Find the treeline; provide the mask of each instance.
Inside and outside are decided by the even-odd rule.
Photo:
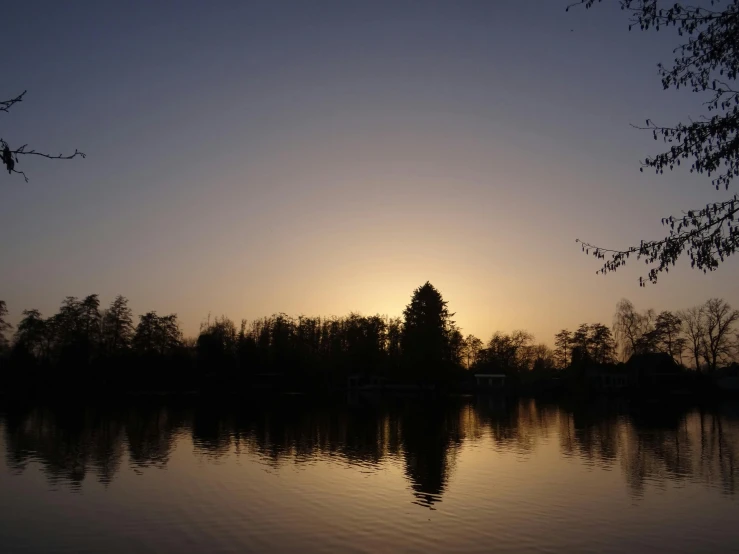
[[[467,368],[476,371],[511,374],[552,372],[569,367],[572,362],[605,364],[613,362],[615,349],[615,342],[609,328],[602,324],[582,324],[577,332],[570,335],[570,341],[576,341],[578,346],[573,356],[568,342],[568,356],[565,361],[558,350],[554,350],[545,344],[535,344],[533,335],[523,330],[518,330],[508,334],[496,332],[486,344],[470,334],[464,341],[463,348]]]
[[[9,386],[19,385],[42,388],[71,388],[78,390],[111,386],[133,389],[159,388],[175,379],[183,383],[192,372],[191,354],[186,347],[176,314],[161,316],[152,311],[140,316],[136,325],[127,299],[119,294],[107,309],[101,309],[98,295],[94,294],[81,299],[71,296],[64,299],[57,313],[45,319],[37,309],[24,310],[11,342],[6,335],[12,329],[5,319],[8,310],[4,302],[0,300],[0,363],[2,384]]]
[[[508,334],[496,332],[487,343],[474,336],[462,334],[439,291],[428,282],[415,290],[401,317],[350,315],[343,317],[292,317],[280,314],[238,324],[223,316],[202,323],[198,338],[184,339],[176,314],[160,315],[152,311],[135,318],[126,298],[118,295],[107,308],[102,308],[97,294],[82,298],[66,297],[57,313],[45,319],[38,310],[25,310],[15,330],[7,322],[8,307],[0,300],[0,382],[6,386],[42,387],[109,388],[124,390],[176,390],[244,386],[278,374],[287,378],[293,387],[344,387],[348,376],[379,376],[393,382],[459,382],[472,372],[504,373],[515,380],[518,376],[549,375],[571,368],[611,365],[628,360],[634,354],[665,352],[681,365],[711,372],[738,359],[739,341],[735,328],[739,313],[722,300],[713,298],[701,306],[678,312],[637,311],[629,301],[623,299],[617,306],[612,329],[602,323],[584,324],[573,332],[565,329],[556,334],[553,349],[544,344],[536,344],[531,333],[521,330]]]
[[[732,309],[724,299],[712,298],[701,305],[674,312],[668,310],[657,313],[650,308],[639,313],[629,300],[622,299],[617,305],[613,323],[614,336],[607,328],[597,330],[592,326],[584,325],[574,332],[564,329],[555,336],[555,356],[558,366],[563,368],[582,363],[610,364],[628,361],[632,356],[659,353],[666,354],[681,366],[703,372],[713,373],[718,369],[739,361],[739,333],[736,328],[739,321],[739,310]]]
[[[629,328],[629,320],[626,316],[624,324],[619,324],[626,353],[644,351],[665,351],[684,365],[691,365],[696,370],[713,372],[721,367],[739,361],[739,336],[736,326],[739,321],[739,310],[734,310],[724,299],[712,298],[702,304],[673,314],[664,311],[655,317],[653,310],[646,310],[637,321],[641,321],[641,326],[636,325],[636,332]],[[632,313],[626,308],[627,317]]]
[[[279,314],[249,322],[243,319],[238,325],[226,317],[205,321],[196,339],[183,339],[176,313],[162,316],[153,311],[139,316],[137,323],[125,297],[117,296],[107,309],[101,309],[98,294],[81,298],[67,297],[57,313],[45,319],[37,310],[25,310],[11,340],[5,302],[0,303],[0,357],[4,384],[45,387],[109,387],[126,390],[168,390],[245,385],[275,373],[283,374],[293,386],[344,386],[348,375],[380,375],[396,381],[452,381],[461,367],[463,337],[448,313],[447,303],[429,282],[415,290],[402,318],[353,314],[343,317],[293,317]]]

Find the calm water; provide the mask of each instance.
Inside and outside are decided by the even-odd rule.
[[[333,404],[297,397],[256,404],[252,401],[210,403],[147,401],[146,406],[0,406],[0,551],[4,553],[97,552],[491,552],[739,552],[739,405],[725,404],[705,411],[660,409],[658,416],[615,403],[580,407],[533,402],[461,401],[432,406],[416,403],[380,405],[354,399]]]

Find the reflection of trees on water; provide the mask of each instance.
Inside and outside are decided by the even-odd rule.
[[[30,460],[39,461],[52,485],[61,480],[70,483],[73,488],[78,488],[89,470],[93,471],[102,483],[110,482],[120,467],[123,450],[121,439],[122,429],[118,419],[100,418],[86,410],[73,410],[57,413],[50,409],[36,408],[10,413],[5,418],[5,426],[8,464],[11,469],[24,470]]]
[[[135,408],[51,407],[13,408],[0,415],[4,427],[7,463],[12,470],[23,471],[31,461],[38,462],[52,484],[62,481],[78,489],[89,472],[104,484],[111,481],[124,463],[137,470],[149,467],[165,468],[177,440],[189,434],[196,454],[216,459],[233,453],[254,456],[276,468],[286,464],[302,464],[325,458],[371,469],[388,460],[401,463],[416,503],[430,507],[442,499],[461,444],[490,438],[496,451],[526,455],[534,452],[546,441],[557,443],[562,454],[601,467],[620,467],[633,494],[641,494],[646,482],[695,481],[734,494],[738,475],[739,437],[739,414],[725,407],[717,411],[661,409],[637,410],[622,404],[555,406],[524,399],[511,404],[491,399],[470,403],[382,405],[312,405],[303,400],[296,399],[272,404],[239,403],[229,408],[226,402],[181,405],[167,404],[140,405]]]
[[[431,507],[440,500],[446,486],[459,447],[465,437],[459,406],[445,408],[427,405],[419,407],[408,406],[400,417],[400,439],[403,453],[405,473],[410,482],[417,503],[424,506]]]
[[[569,410],[560,411],[559,426],[560,448],[564,455],[577,457],[584,460],[590,464],[595,464],[609,468],[615,463],[618,453],[623,445],[619,430],[622,419],[619,406],[610,403],[604,406],[590,406],[586,409],[576,406]]]
[[[560,412],[560,442],[563,453],[581,458],[600,466],[610,467],[619,463],[627,483],[634,494],[641,495],[648,481],[662,485],[668,481],[677,482],[685,481],[701,483],[707,486],[718,487],[726,494],[735,494],[739,474],[737,459],[739,452],[739,415],[726,407],[710,411],[694,409],[689,411],[663,406],[627,410],[625,406],[604,405],[587,410],[575,409]]]
[[[209,456],[220,456],[229,451],[253,453],[277,468],[284,463],[299,463],[311,461],[318,456],[336,456],[350,463],[371,465],[379,463],[385,456],[397,453],[397,422],[389,415],[367,410],[361,411],[320,407],[310,407],[287,403],[279,406],[262,407],[258,406],[226,410],[203,406],[195,410],[192,423],[192,435],[196,452]]]
[[[179,433],[183,428],[189,425],[189,416],[180,409],[157,406],[146,406],[118,413],[124,422],[125,438],[131,465],[138,468],[155,467],[164,468],[169,460],[170,454]]]
[[[549,406],[538,405],[534,400],[526,399],[510,405],[497,401],[478,403],[477,408],[483,420],[490,430],[496,449],[500,451],[510,451],[520,454],[528,454],[534,451],[541,440],[546,439],[556,433],[557,409]]]
[[[695,411],[686,415],[674,426],[650,429],[636,428],[632,431],[631,449],[623,459],[625,473],[630,484],[636,492],[641,492],[646,478],[700,482],[710,486],[720,487],[726,494],[735,494],[739,474],[737,462],[739,454],[739,426],[736,419],[730,419],[714,413]]]

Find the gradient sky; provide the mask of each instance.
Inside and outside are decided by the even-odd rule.
[[[487,339],[493,331],[526,328],[548,344],[557,330],[599,320],[610,325],[616,302],[626,296],[639,308],[680,309],[719,295],[739,308],[736,258],[706,277],[684,262],[651,287],[637,286],[645,266],[633,265],[607,277],[595,275],[599,262],[581,253],[576,237],[614,248],[662,236],[661,217],[728,196],[714,191],[707,179],[682,172],[659,177],[639,171],[639,158],[660,151],[650,134],[629,127],[650,118],[666,124],[700,114],[700,96],[662,90],[655,65],[670,58],[675,35],[628,32],[626,17],[613,0],[595,10],[564,10],[568,0],[431,1],[350,1],[15,2],[3,7],[4,77],[0,95],[9,98],[28,88],[26,100],[2,117],[2,138],[52,152],[84,150],[88,159],[61,162],[20,159],[31,183],[1,174],[0,293],[16,322],[23,308],[36,308],[51,316],[65,296],[98,293],[105,305],[119,292],[128,297],[135,312],[179,313],[185,333],[192,336],[208,313],[250,319],[282,311],[293,315],[400,314],[413,289],[429,279],[442,292],[462,329]]]

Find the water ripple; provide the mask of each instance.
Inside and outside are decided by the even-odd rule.
[[[4,552],[366,552],[389,551],[420,552],[636,552],[662,550],[680,552],[739,551],[737,484],[739,480],[739,426],[736,409],[676,410],[655,420],[601,408],[538,405],[531,401],[501,405],[476,404],[470,400],[442,405],[314,406],[289,402],[261,409],[205,404],[63,409],[41,406],[7,409],[0,420],[0,448],[7,466],[0,474],[0,536]]]

